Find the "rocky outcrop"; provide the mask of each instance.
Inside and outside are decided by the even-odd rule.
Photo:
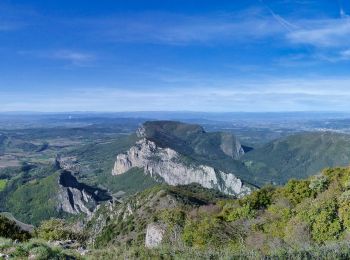
[[[210,166],[185,163],[182,156],[174,150],[169,148],[163,148],[158,146],[153,142],[145,138],[144,138],[139,141],[126,153],[118,155],[112,172],[113,175],[119,175],[124,173],[134,167],[143,168],[145,174],[149,174],[156,179],[161,180],[170,185],[185,185],[193,183],[197,183],[206,188],[213,188],[227,194],[240,196],[250,192],[250,188],[244,185],[241,180],[236,177],[232,174],[216,170]]]
[[[86,185],[77,181],[77,180],[69,171],[64,171],[59,175],[58,209],[67,213],[73,214],[77,214],[84,213],[90,216],[98,204],[102,201],[110,200],[111,198],[107,192],[103,190]]]
[[[153,248],[158,246],[160,245],[162,241],[166,230],[164,226],[160,224],[156,223],[152,223],[147,225],[146,232],[145,243],[145,247],[149,248]]]
[[[56,160],[56,165],[60,168],[67,171],[74,173],[76,173],[80,172],[80,165],[76,157],[74,156],[65,156],[57,155]]]
[[[221,140],[220,147],[224,154],[234,159],[238,159],[245,154],[244,150],[240,143],[237,139],[236,137],[229,133],[221,133]]]

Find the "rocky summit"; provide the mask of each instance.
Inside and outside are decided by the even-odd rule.
[[[197,183],[206,188],[211,188],[216,189],[226,194],[241,196],[250,192],[250,188],[242,183],[243,182],[233,174],[224,172],[207,165],[199,163],[186,156],[186,150],[202,151],[197,147],[189,144],[188,140],[196,140],[196,144],[201,141],[197,135],[201,135],[204,143],[207,142],[204,130],[200,127],[174,122],[147,122],[138,130],[138,134],[141,139],[125,153],[119,154],[116,159],[112,172],[113,176],[123,174],[133,168],[143,168],[145,174],[152,176],[156,180],[172,185],[184,185],[193,183]],[[177,146],[166,147],[168,142],[167,138],[172,140],[172,143],[176,142],[181,146],[180,151],[175,150]],[[226,145],[225,152],[232,152],[232,138],[228,138],[231,145],[230,149]],[[218,150],[225,146],[223,143],[218,143]],[[242,149],[237,140],[233,146],[238,146]],[[179,143],[187,143],[182,146]]]

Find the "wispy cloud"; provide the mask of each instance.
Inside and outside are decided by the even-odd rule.
[[[235,46],[254,43],[261,40],[273,40],[274,44],[288,47],[297,51],[303,46],[314,48],[308,53],[302,53],[306,59],[318,60],[334,62],[348,60],[346,52],[350,43],[350,19],[343,9],[341,17],[326,18],[322,19],[316,18],[305,19],[300,17],[292,16],[287,17],[280,14],[260,0],[261,6],[239,11],[240,12],[211,13],[200,15],[188,15],[165,13],[148,13],[130,14],[126,16],[121,15],[108,18],[80,20],[81,24],[89,29],[88,33],[99,40],[109,42],[129,42],[142,44],[146,43],[166,45],[212,45],[223,44]]]
[[[341,79],[317,78],[298,78],[274,79],[270,78],[262,83],[257,81],[234,83],[229,81],[217,83],[217,86],[190,88],[184,86],[181,90],[169,88],[165,89],[135,89],[123,87],[107,87],[72,88],[59,94],[50,92],[50,94],[39,92],[23,95],[19,93],[0,93],[1,111],[22,110],[51,111],[70,111],[77,110],[84,111],[88,110],[103,111],[177,110],[210,111],[275,111],[320,110],[349,111],[348,101],[350,97],[350,91],[348,87],[350,83],[350,78]]]
[[[82,66],[91,65],[91,61],[92,63],[96,58],[96,56],[92,54],[78,51],[66,50],[59,50],[48,53],[47,57],[50,58],[69,62],[71,64],[77,66]]]
[[[11,31],[16,29],[19,28],[18,24],[16,23],[8,22],[4,21],[0,21],[0,32],[2,32]]]
[[[95,54],[90,53],[82,51],[73,50],[65,49],[60,49],[58,50],[44,50],[36,51],[38,50],[31,51],[19,51],[18,54],[22,55],[31,56],[36,58],[45,59],[55,60],[64,62],[69,65],[74,66],[83,67],[87,66],[91,66],[96,59],[97,58]]]
[[[238,13],[217,13],[198,16],[164,13],[146,13],[129,15],[124,17],[119,16],[110,18],[88,20],[82,21],[88,26],[95,29],[95,33],[107,41],[122,42],[135,42],[177,45],[198,44],[206,44],[222,42],[231,42],[235,40],[240,40],[249,39],[250,41],[274,35],[282,30],[281,25],[271,18],[267,17],[263,10],[255,8]]]
[[[0,32],[4,32],[13,31],[21,29],[25,27],[30,23],[31,23],[34,18],[37,14],[35,11],[27,6],[25,7],[21,5],[11,6],[13,5],[7,5],[3,3],[0,3]]]
[[[349,60],[350,60],[350,49],[346,49],[348,50],[345,50],[340,53],[342,59]]]
[[[303,44],[308,44],[313,46],[322,48],[329,47],[338,47],[349,46],[350,42],[350,19],[346,18],[344,19],[330,19],[326,20],[306,21],[302,22],[304,23],[303,29],[295,30],[287,35],[287,37],[292,43]]]

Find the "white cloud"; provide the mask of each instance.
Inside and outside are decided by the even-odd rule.
[[[112,42],[123,42],[146,43],[170,45],[204,45],[225,44],[235,46],[257,42],[262,39],[267,39],[277,45],[284,46],[288,43],[288,48],[298,50],[302,44],[313,47],[305,57],[307,59],[320,60],[334,62],[345,60],[342,52],[346,51],[350,45],[350,18],[344,15],[340,18],[314,19],[303,19],[294,16],[284,17],[265,5],[264,8],[254,8],[234,13],[212,13],[204,15],[187,15],[164,13],[145,13],[99,19],[85,20],[81,21],[89,30],[93,37],[103,41]]]
[[[60,60],[67,61],[73,65],[80,66],[88,65],[89,64],[97,58],[93,55],[88,53],[78,51],[66,50],[55,50],[57,51],[50,52],[46,55],[50,58]]]
[[[200,16],[191,16],[178,14],[162,13],[144,13],[137,15],[129,15],[125,17],[120,16],[116,17],[101,19],[84,20],[83,22],[90,28],[95,28],[95,32],[103,39],[110,41],[121,42],[125,41],[130,42],[155,43],[175,45],[181,45],[217,42],[231,42],[234,40],[253,40],[275,35],[284,29],[273,17],[269,16],[262,9],[252,9],[237,13],[217,13]]]
[[[350,79],[308,78],[290,78],[288,79],[266,79],[263,83],[258,81],[244,82],[233,82],[228,80],[224,82],[219,82],[217,86],[208,87],[186,88],[186,85],[181,89],[141,89],[127,90],[127,88],[112,88],[94,87],[66,90],[59,94],[50,92],[46,93],[42,92],[28,93],[0,93],[1,111],[25,110],[38,111],[107,111],[178,110],[207,111],[297,111],[306,110],[349,111],[348,101],[350,97]]]
[[[321,48],[328,47],[338,47],[349,46],[350,42],[350,19],[333,19],[313,21],[302,21],[303,25],[303,29],[298,29],[291,32],[287,34],[287,38],[293,43],[302,44],[306,44]]]
[[[96,59],[96,55],[94,54],[82,51],[73,50],[65,49],[61,49],[57,50],[42,50],[18,51],[18,54],[38,58],[45,59],[49,59],[61,61],[65,62],[69,65],[76,66],[80,67],[91,66],[92,64]]]
[[[341,51],[340,55],[343,60],[350,60],[350,49],[346,49],[348,50]]]

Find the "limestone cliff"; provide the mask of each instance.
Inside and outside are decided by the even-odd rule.
[[[160,147],[153,142],[145,138],[143,138],[132,147],[126,153],[118,155],[112,172],[113,175],[119,175],[124,173],[134,167],[143,168],[145,174],[149,174],[156,179],[161,180],[170,185],[185,185],[193,183],[197,183],[206,188],[211,188],[216,189],[226,194],[241,196],[250,192],[250,188],[244,185],[241,180],[236,177],[232,174],[216,170],[210,166],[185,162],[184,157],[173,149]]]
[[[111,198],[106,191],[96,188],[94,188],[79,182],[77,180],[69,171],[64,171],[60,174],[59,179],[58,206],[58,210],[68,213],[73,214],[77,214],[84,213],[90,216],[94,210],[99,203],[99,202],[104,201],[111,199]]]

